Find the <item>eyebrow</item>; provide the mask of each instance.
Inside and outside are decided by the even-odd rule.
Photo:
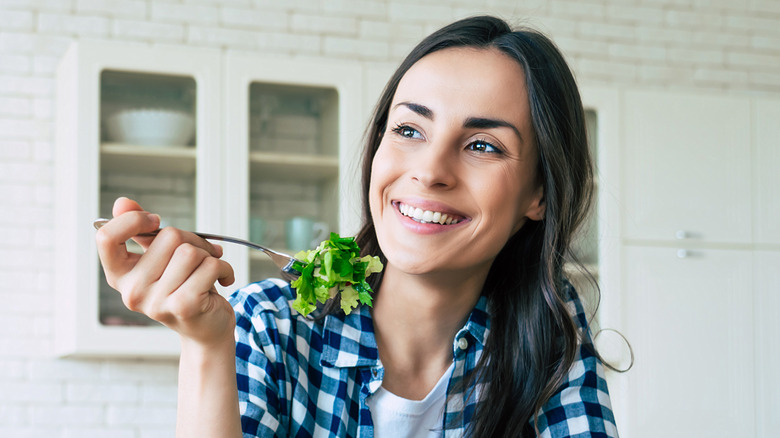
[[[503,127],[512,129],[521,141],[521,144],[524,139],[517,127],[506,121],[498,119],[475,117],[470,117],[465,121],[464,126],[465,128],[484,129],[489,129]]]
[[[524,139],[517,127],[511,123],[504,120],[491,118],[479,117],[469,117],[464,123],[464,128],[475,129],[490,129],[503,127],[512,129],[522,143]],[[394,107],[404,106],[415,113],[427,119],[432,120],[434,119],[434,114],[431,109],[423,105],[410,102],[400,102]]]
[[[409,102],[401,102],[397,104],[396,103],[395,108],[400,106],[404,106],[423,117],[433,121],[433,111],[427,107],[423,105],[418,104]]]

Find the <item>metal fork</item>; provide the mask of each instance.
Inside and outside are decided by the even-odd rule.
[[[271,259],[273,263],[279,267],[285,280],[290,281],[297,279],[301,273],[294,269],[293,266],[296,259],[290,255],[276,251],[243,239],[221,235],[197,232],[192,233],[204,239],[211,240],[215,240],[233,243],[243,245],[256,250],[262,251]],[[100,218],[93,221],[93,225],[97,230],[110,221],[104,218]],[[156,236],[161,230],[161,228],[151,232],[138,234],[138,236],[151,237]]]

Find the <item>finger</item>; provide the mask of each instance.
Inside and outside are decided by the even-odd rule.
[[[232,284],[234,277],[233,269],[227,262],[213,257],[206,257],[201,263],[173,294],[171,298],[172,311],[176,312],[182,318],[191,317],[208,311],[209,295],[214,293],[214,285],[217,281],[221,284]]]
[[[139,260],[135,268],[138,277],[149,283],[158,281],[169,268],[176,270],[180,263],[186,261],[185,257],[180,256],[175,258],[175,254],[181,247],[185,250],[197,248],[203,251],[196,264],[191,267],[190,271],[194,269],[205,256],[222,257],[222,248],[214,245],[194,234],[171,227],[166,227],[159,232],[146,250],[143,257]]]
[[[157,281],[155,287],[165,291],[169,295],[175,292],[193,273],[209,255],[207,251],[194,245],[187,243],[182,243],[176,247],[167,265]]]
[[[218,258],[221,258],[224,253],[224,249],[223,249],[222,245],[213,243],[210,242],[212,246],[213,246],[215,250],[215,254],[214,256]]]
[[[176,265],[177,269],[167,269],[158,282],[161,284],[165,284],[167,289],[172,290],[180,288],[197,272],[199,276],[205,276],[206,285],[210,288],[217,282],[224,286],[230,285],[235,281],[234,272],[231,265],[224,261],[210,255],[201,248],[186,244],[178,247],[171,260],[169,267]]]
[[[188,244],[203,249],[211,256],[219,258],[223,253],[222,247],[214,244],[191,232],[186,231],[171,227],[166,227],[158,232],[147,251],[150,256],[148,263],[154,264],[163,262],[171,258],[177,247],[184,244]]]
[[[120,197],[115,200],[112,210],[112,213],[115,218],[129,212],[139,211],[142,212],[146,211],[135,201],[125,197]],[[132,239],[142,247],[144,251],[145,251],[153,239],[153,237],[147,237],[133,236]]]
[[[111,220],[96,232],[96,241],[99,255],[107,274],[118,275],[123,275],[132,269],[138,259],[137,255],[131,255],[127,250],[125,242],[137,234],[154,230],[159,226],[159,216],[140,211],[129,211]]]
[[[145,210],[135,201],[125,197],[120,197],[115,200],[113,208],[113,213],[114,217],[119,216],[131,211],[137,211],[144,212]],[[211,254],[216,257],[221,257],[223,253],[222,247],[208,242],[207,243],[206,247]],[[153,237],[141,237],[133,236],[133,239],[143,246],[144,250],[146,250],[153,239]],[[159,222],[159,216],[157,218]]]
[[[112,212],[113,216],[117,217],[129,212],[133,212],[136,211],[150,213],[145,210],[135,201],[125,197],[120,197],[115,200]],[[131,239],[142,246],[145,251],[153,237],[139,236],[135,236]]]
[[[224,287],[232,285],[235,281],[235,277],[233,268],[230,264],[223,260],[219,259],[219,261],[225,265],[221,267],[220,274],[217,280],[220,285]]]
[[[233,268],[230,264],[223,260],[212,257],[207,257],[187,279],[178,290],[200,290],[204,294],[215,293],[214,285],[217,281],[224,286],[231,284],[235,281]]]
[[[169,303],[169,297],[178,291],[184,294],[202,294],[204,290],[213,289],[214,281],[232,281],[233,277],[232,267],[225,262],[210,256],[206,250],[188,243],[183,243],[177,247],[164,269],[162,276],[156,281],[151,281],[148,277],[148,270],[139,264],[135,267],[133,272],[124,277],[133,281],[123,291],[123,300],[128,308],[142,313],[164,324],[172,324],[178,319],[189,317],[203,311],[201,307],[187,308],[180,307],[183,303],[178,303],[174,306]],[[183,286],[197,270],[201,277],[208,279],[208,273],[212,274],[213,278],[205,283],[201,281],[190,282],[186,292],[182,291]],[[193,302],[185,301],[185,305],[193,306]]]
[[[115,200],[112,210],[112,215],[115,217],[119,216],[129,211],[144,211],[144,209],[135,201],[125,197],[120,197]]]

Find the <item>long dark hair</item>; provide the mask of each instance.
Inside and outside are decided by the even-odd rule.
[[[517,61],[523,69],[539,156],[538,173],[544,192],[545,213],[543,221],[529,221],[505,244],[493,264],[482,291],[489,303],[491,330],[477,369],[469,377],[466,384],[485,383],[478,406],[470,422],[469,436],[490,437],[533,435],[534,431],[531,420],[562,383],[575,358],[579,341],[579,333],[565,304],[562,269],[574,234],[589,210],[593,193],[593,172],[587,141],[583,108],[575,80],[561,53],[547,37],[530,29],[513,30],[505,21],[492,17],[483,16],[460,20],[441,29],[423,40],[403,61],[389,81],[379,100],[367,131],[362,174],[362,185],[364,224],[356,240],[365,253],[376,255],[386,262],[378,243],[369,208],[368,196],[372,162],[386,128],[389,108],[400,80],[413,64],[430,53],[451,47],[472,47],[482,49],[497,49]],[[382,278],[381,274],[371,277],[373,289],[377,291]]]

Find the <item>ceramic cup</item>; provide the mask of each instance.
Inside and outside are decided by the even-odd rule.
[[[274,239],[275,235],[274,231],[265,219],[258,217],[251,217],[249,225],[250,235],[250,241],[262,245],[266,245]]]
[[[294,217],[286,221],[286,242],[288,250],[297,251],[306,250],[315,248],[318,244],[329,236],[328,225],[323,222],[317,222],[310,218],[306,217]]]

